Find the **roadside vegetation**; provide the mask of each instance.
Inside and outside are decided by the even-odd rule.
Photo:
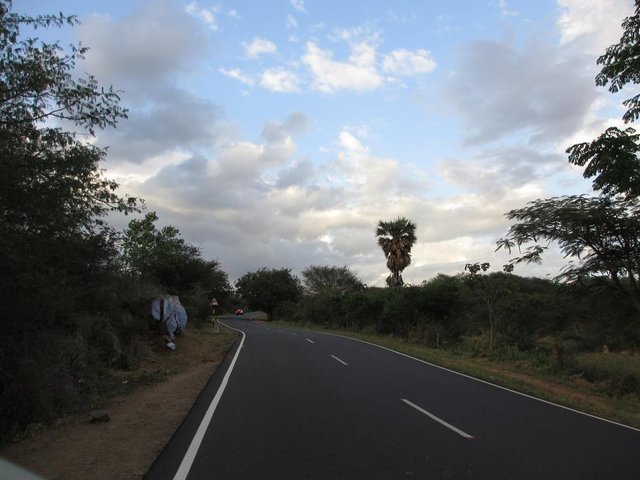
[[[115,231],[106,220],[110,214],[139,214],[145,206],[141,199],[117,194],[117,183],[105,177],[100,165],[107,153],[90,141],[97,129],[112,128],[128,114],[120,104],[117,90],[101,86],[92,75],[76,78],[76,67],[87,48],[78,46],[65,50],[56,43],[46,43],[23,33],[75,23],[76,18],[59,15],[24,16],[12,11],[12,1],[0,0],[0,232],[0,304],[3,316],[3,340],[0,349],[0,444],[10,441],[35,425],[46,425],[73,411],[85,411],[110,382],[114,369],[129,371],[137,369],[161,333],[156,325],[150,325],[150,299],[159,294],[179,295],[193,326],[203,323],[211,314],[210,300],[215,297],[223,308],[231,293],[227,277],[217,262],[203,259],[198,249],[185,241],[175,227],[156,228],[157,215],[151,211],[141,220],[132,220],[124,231]]]

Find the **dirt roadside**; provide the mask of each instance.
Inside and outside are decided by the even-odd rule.
[[[223,328],[218,334],[210,327],[200,330],[188,330],[185,336],[178,340],[176,351],[172,352],[155,349],[146,356],[142,368],[134,372],[115,372],[119,386],[125,392],[107,400],[106,408],[111,421],[91,424],[88,414],[69,418],[64,423],[8,447],[0,452],[1,456],[48,479],[63,480],[125,480],[142,478],[183,420],[208,380],[222,361],[236,336],[234,332]],[[140,378],[147,379],[140,385]]]

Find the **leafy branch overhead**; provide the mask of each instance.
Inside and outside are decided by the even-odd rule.
[[[595,80],[598,86],[606,86],[610,81],[609,92],[616,93],[629,83],[636,84],[640,83],[640,67],[638,63],[640,32],[640,3],[636,0],[635,14],[622,20],[623,35],[618,43],[607,48],[604,54],[597,59],[597,65],[604,65]],[[628,109],[622,118],[626,123],[635,121],[640,115],[640,93],[622,102]]]
[[[610,127],[594,141],[574,145],[567,150],[570,164],[585,167],[584,178],[594,178],[593,188],[607,195],[622,195],[628,198],[640,196],[640,161],[638,157],[640,139],[634,128],[621,129]],[[608,47],[604,55],[598,58],[597,63],[603,67],[595,79],[597,86],[609,85],[609,92],[616,93],[629,84],[634,85],[640,83],[640,63],[638,59],[640,52],[640,1],[636,0],[634,15],[624,19],[622,25],[624,31],[619,43]],[[640,115],[640,93],[624,101],[623,105],[628,108],[623,117],[625,123],[634,122]]]
[[[585,167],[583,177],[588,178],[595,177],[593,181],[593,189],[601,191],[605,195],[621,195],[628,198],[640,196],[640,159],[638,155],[640,151],[640,137],[633,128],[621,130],[616,127],[609,128],[594,141],[581,143],[572,146],[566,151],[569,155],[569,162],[578,166]]]
[[[0,32],[0,47],[2,51],[0,58],[0,125],[31,125],[52,118],[68,120],[94,134],[96,128],[114,127],[119,119],[126,118],[126,109],[119,105],[120,96],[112,87],[106,89],[100,86],[94,76],[87,74],[85,78],[74,79],[73,75],[77,61],[83,59],[88,47],[70,45],[70,52],[64,51],[58,43],[44,43],[35,38],[20,39],[20,30],[22,26],[35,29],[52,26],[61,27],[66,24],[73,25],[78,23],[76,16],[52,15],[42,15],[30,17],[10,12],[11,2],[2,2],[0,6],[2,25]]]

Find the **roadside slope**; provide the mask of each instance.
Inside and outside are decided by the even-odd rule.
[[[235,333],[225,329],[219,334],[212,334],[210,328],[199,330],[188,330],[186,335],[179,340],[177,352],[164,352],[151,354],[141,369],[160,373],[157,382],[137,387],[127,394],[111,398],[106,405],[112,420],[104,423],[90,423],[85,415],[71,418],[64,424],[5,448],[0,455],[46,478],[67,479],[91,478],[97,480],[134,479],[143,478],[149,467],[168,442],[191,408],[199,394],[222,360],[236,337]],[[140,375],[141,371],[131,372],[118,372],[120,383],[126,385],[128,376]]]

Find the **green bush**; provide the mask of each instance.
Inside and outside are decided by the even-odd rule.
[[[276,308],[274,312],[274,319],[292,322],[296,322],[301,320],[299,304],[297,302],[289,301],[284,301],[279,304]]]
[[[301,303],[302,313],[305,319],[310,322],[319,324],[329,328],[341,328],[344,326],[343,315],[343,300],[344,296],[338,292],[330,290],[323,290],[316,295],[304,297]]]
[[[378,321],[378,332],[382,334],[392,334],[400,337],[406,339],[415,332],[417,325],[424,320],[424,314],[421,310],[421,306],[420,301],[422,293],[420,287],[391,288]]]
[[[70,291],[65,290],[76,285],[54,284],[35,290],[25,289],[14,301],[19,304],[30,299],[32,304],[40,308],[26,308],[10,317],[6,338],[0,351],[0,444],[9,441],[30,425],[35,423],[47,425],[61,415],[74,412],[90,403],[91,396],[96,393],[102,372],[108,368],[135,368],[148,347],[150,302],[156,287],[136,285],[128,276],[104,271],[101,275]]]
[[[345,295],[343,303],[343,309],[344,327],[348,329],[357,330],[361,330],[367,325],[372,326],[376,325],[384,307],[385,299],[381,293],[381,289],[375,289],[371,288],[359,292],[355,292]]]

